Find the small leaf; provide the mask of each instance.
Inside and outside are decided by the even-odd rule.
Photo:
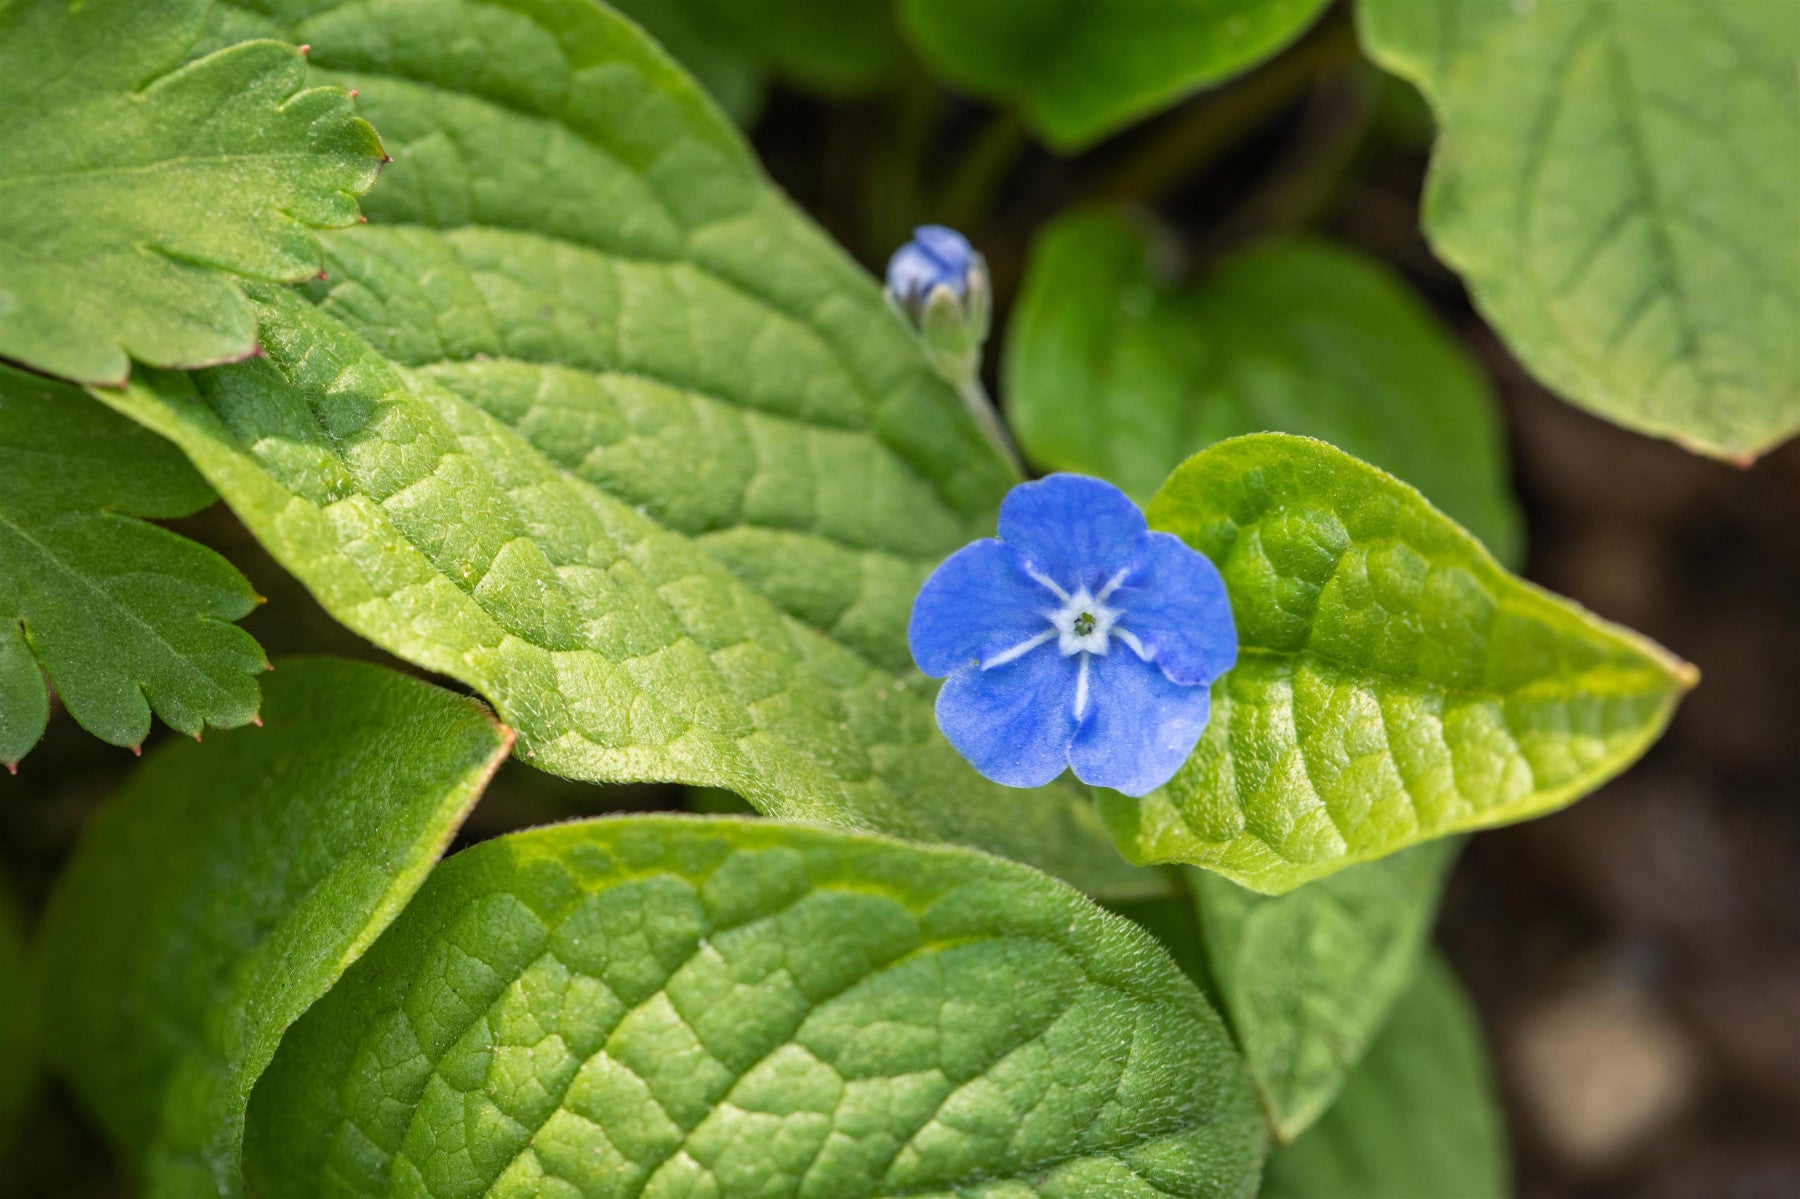
[[[1075,151],[1208,85],[1218,83],[1266,59],[1297,38],[1326,6],[1327,0],[1090,0],[1078,3],[1029,0],[902,0],[902,19],[925,58],[951,81],[980,95],[1014,103],[1037,132],[1059,151]]]
[[[1111,480],[1144,503],[1184,457],[1227,437],[1266,430],[1316,436],[1407,480],[1483,540],[1504,561],[1517,562],[1521,549],[1520,519],[1510,496],[1497,407],[1484,378],[1424,305],[1385,268],[1349,249],[1314,240],[1272,240],[1237,254],[1189,287],[1177,290],[1154,277],[1149,230],[1117,213],[1094,211],[1064,217],[1038,237],[1008,336],[1004,370],[1009,414],[1026,454],[1045,468],[1094,474]]]
[[[242,1118],[249,1091],[287,1028],[404,907],[511,746],[511,735],[473,701],[371,665],[324,659],[284,661],[267,685],[266,727],[159,748],[95,820],[53,894],[42,934],[48,1052],[138,1171],[151,1197],[236,1195]]]
[[[1249,1086],[1219,1018],[1146,934],[1033,870],[985,855],[764,821],[661,816],[604,819],[521,833],[484,843],[445,862],[385,937],[291,1031],[251,1098],[245,1171],[257,1194],[286,1197],[558,1195],[598,1199],[774,1196],[1112,1199],[1247,1196],[1254,1191],[1264,1136]]]
[[[1250,1070],[1278,1141],[1288,1142],[1308,1127],[1335,1099],[1346,1077],[1382,1026],[1392,1003],[1412,980],[1457,843],[1447,839],[1414,847],[1378,861],[1357,865],[1278,897],[1261,896],[1209,871],[1189,870],[1215,992]]]
[[[1225,578],[1240,636],[1239,664],[1214,687],[1212,719],[1193,757],[1166,787],[1140,800],[1104,795],[1102,810],[1127,857],[1198,864],[1264,892],[1280,892],[1347,866],[1450,833],[1520,820],[1567,805],[1629,765],[1655,740],[1696,673],[1660,647],[1506,573],[1476,541],[1405,484],[1320,442],[1281,433],[1228,440],[1192,458],[1174,473],[1148,509],[1151,526],[1173,532],[1215,561]]]
[[[260,291],[268,359],[179,378],[161,374],[107,400],[179,442],[262,543],[346,624],[396,654],[476,688],[520,734],[522,753],[544,770],[596,781],[660,780],[730,788],[768,814],[993,848],[1108,896],[1166,890],[1164,877],[1130,869],[1111,844],[1085,791],[1068,782],[1026,793],[984,782],[956,756],[932,722],[933,686],[912,667],[905,634],[911,602],[926,574],[954,549],[993,530],[998,503],[1014,478],[885,304],[879,287],[774,189],[718,110],[636,28],[585,0],[552,0],[530,11],[443,2],[351,10],[314,0],[317,12],[277,31],[310,42],[315,66],[355,88],[398,158],[369,202],[371,225],[327,236],[330,280],[309,289],[317,308],[275,288]]]
[[[1505,1199],[1510,1193],[1503,1127],[1480,1030],[1465,994],[1440,956],[1430,953],[1395,1005],[1384,1029],[1348,1080],[1338,1101],[1313,1128],[1291,1145],[1275,1151],[1270,1158],[1260,1199]]]
[[[317,274],[321,264],[314,228],[347,226],[357,219],[356,197],[373,184],[383,152],[372,129],[352,114],[349,96],[335,89],[301,90],[306,66],[296,48],[260,41],[240,44],[183,64],[211,5],[203,0],[85,0],[16,0],[0,7],[0,111],[6,114],[0,145],[0,355],[77,381],[117,385],[128,375],[130,358],[171,368],[241,359],[256,347],[254,319],[232,276],[287,282]]]
[[[39,1014],[36,988],[27,963],[24,942],[11,898],[0,888],[0,1161],[5,1158],[37,1080]]]
[[[259,693],[256,676],[268,665],[254,639],[231,623],[247,614],[257,601],[249,583],[213,551],[137,518],[185,517],[214,501],[213,492],[173,446],[95,403],[74,387],[0,365],[0,763],[13,765],[38,741],[49,715],[45,673],[76,721],[115,746],[137,746],[149,732],[152,709],[177,731],[197,737],[206,725],[227,728],[246,724],[256,715]]]
[[[1520,5],[1501,0],[1369,0],[1357,7],[1364,43],[1375,60],[1422,88],[1442,126],[1425,203],[1425,225],[1436,251],[1467,279],[1477,305],[1523,362],[1550,387],[1606,418],[1713,455],[1747,460],[1800,430],[1800,119],[1800,25],[1787,5],[1759,0],[1664,0],[1644,6],[1589,0]]]

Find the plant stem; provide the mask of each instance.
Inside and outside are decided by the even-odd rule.
[[[995,194],[1027,145],[1027,134],[1021,119],[1012,110],[999,110],[993,114],[965,151],[948,180],[938,192],[933,208],[937,219],[954,228],[972,228],[990,208]]]
[[[957,392],[967,410],[987,440],[1018,473],[1024,473],[1021,457],[994,404],[988,395],[978,376],[972,374],[965,383],[957,387]]]

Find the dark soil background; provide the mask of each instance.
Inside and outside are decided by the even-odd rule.
[[[1029,146],[1016,126],[930,88],[883,100],[828,103],[777,92],[754,135],[780,184],[873,268],[918,220],[949,220],[968,231],[991,260],[1003,324],[1033,230],[1072,202],[1125,197],[1160,215],[1194,268],[1260,233],[1308,228],[1360,245],[1401,269],[1488,370],[1503,407],[1530,536],[1529,577],[1654,637],[1704,673],[1661,744],[1624,777],[1558,815],[1475,837],[1452,878],[1438,935],[1481,1009],[1507,1107],[1518,1194],[1527,1199],[1785,1199],[1800,1196],[1800,442],[1743,469],[1708,461],[1585,415],[1536,386],[1476,315],[1457,278],[1433,259],[1417,227],[1429,129],[1415,98],[1355,61],[1342,12],[1299,47],[1218,94],[1198,98],[1071,162]],[[27,914],[34,913],[87,816],[133,764],[130,753],[99,744],[61,714],[14,780],[0,774],[0,867]],[[60,1090],[50,1087],[0,1172],[0,1196],[111,1196],[126,1193],[107,1151]],[[219,506],[178,527],[225,552],[272,601],[244,622],[272,655],[327,652],[389,660],[330,621]],[[591,788],[509,763],[469,822],[463,842],[583,812],[680,806],[678,788]]]

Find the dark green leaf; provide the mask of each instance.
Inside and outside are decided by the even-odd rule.
[[[538,767],[582,779],[672,781],[731,788],[769,814],[990,847],[1109,895],[1162,889],[1162,877],[1131,871],[1111,846],[1085,793],[1069,782],[1027,793],[984,782],[948,747],[931,718],[933,685],[912,669],[904,632],[912,598],[929,569],[964,542],[993,531],[997,503],[1013,479],[869,279],[778,193],[713,106],[635,28],[580,0],[547,0],[538,13],[431,0],[410,8],[325,10],[284,30],[360,94],[398,159],[368,205],[374,224],[329,237],[330,275],[311,308],[287,292],[263,291],[268,359],[182,378],[159,374],[109,401],[179,442],[261,541],[346,624],[402,657],[465,681],[490,699]]]
[[[1177,534],[1214,561],[1224,575],[1241,641],[1239,664],[1213,687],[1212,717],[1196,753],[1167,786],[1139,801],[1108,793],[1101,806],[1120,844],[1136,860],[1197,863],[1261,891],[1276,892],[1417,842],[1541,814],[1572,802],[1634,761],[1660,733],[1696,672],[1654,644],[1510,575],[1471,537],[1400,481],[1315,440],[1273,433],[1231,439],[1197,455],[1177,470],[1149,507],[1150,524]]]
[[[43,932],[48,1053],[139,1171],[154,1199],[237,1194],[241,1128],[249,1091],[285,1030],[374,939],[410,899],[510,745],[512,737],[475,702],[374,666],[323,659],[286,660],[267,683],[266,728],[236,731],[199,744],[173,743],[157,751],[96,819],[52,897]]]
[[[1421,87],[1442,125],[1425,206],[1425,225],[1437,252],[1466,277],[1478,306],[1530,370],[1570,400],[1619,423],[1722,457],[1750,458],[1800,430],[1800,175],[1800,26],[1791,5],[1769,0],[1660,0],[1652,4],[1581,0],[1519,5],[1508,0],[1370,0],[1357,6],[1365,44],[1377,61]]]
[[[1351,1074],[1338,1101],[1310,1131],[1270,1157],[1261,1199],[1503,1199],[1510,1194],[1504,1132],[1480,1030],[1465,995],[1442,959],[1431,953],[1395,1005],[1387,1024],[1360,1065]]]
[[[1214,989],[1256,1084],[1278,1141],[1288,1141],[1301,1133],[1327,1108],[1385,1020],[1391,1004],[1412,979],[1457,842],[1440,840],[1345,870],[1277,897],[1261,896],[1211,872],[1189,870]]]
[[[950,80],[980,95],[1015,104],[1038,132],[1056,149],[1074,151],[1207,85],[1217,83],[1268,58],[1299,36],[1326,5],[1327,0],[900,0],[905,24],[924,56]]]
[[[282,281],[304,279],[321,269],[314,229],[349,225],[357,219],[356,197],[373,185],[383,151],[372,129],[352,114],[349,96],[335,89],[302,90],[306,66],[296,48],[262,41],[236,45],[183,65],[211,5],[205,0],[11,0],[0,5],[0,242],[0,356],[86,383],[122,384],[132,359],[172,367],[241,359],[255,349],[256,324],[233,276]]]
[[[1219,1018],[1146,934],[1031,869],[984,855],[762,821],[665,816],[614,818],[527,832],[484,843],[444,863],[392,929],[290,1033],[251,1099],[245,1169],[264,1196],[585,1196],[589,1199],[804,1196],[838,1199],[1146,1199],[1253,1194],[1264,1136],[1249,1086]]]
[[[1112,480],[1144,503],[1184,457],[1227,437],[1266,430],[1317,436],[1412,483],[1509,563],[1521,556],[1521,525],[1509,493],[1496,404],[1486,382],[1456,343],[1409,290],[1375,261],[1322,241],[1270,241],[1238,254],[1189,287],[1175,288],[1155,277],[1149,231],[1119,214],[1092,211],[1063,218],[1038,237],[1009,333],[1004,367],[1008,412],[1026,454],[1044,467],[1093,474]]]
[[[153,710],[176,730],[197,737],[205,726],[236,727],[254,719],[260,695],[256,678],[267,665],[254,639],[231,623],[247,614],[257,601],[248,583],[229,563],[202,546],[136,518],[185,517],[212,502],[213,492],[173,446],[95,403],[76,388],[0,365],[0,763],[14,765],[41,737],[49,713],[45,673],[76,720],[103,740],[126,747],[143,742]]]

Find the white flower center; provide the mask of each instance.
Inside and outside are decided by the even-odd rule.
[[[1083,586],[1072,594],[1027,563],[1026,572],[1061,601],[1061,607],[1043,613],[1051,627],[980,662],[983,670],[1007,664],[1054,639],[1063,657],[1080,654],[1073,709],[1076,719],[1084,717],[1089,701],[1089,656],[1109,653],[1109,639],[1116,636],[1146,662],[1150,654],[1136,636],[1116,624],[1126,613],[1106,606],[1105,601],[1123,584],[1130,568],[1119,570],[1094,596]]]
[[[1109,634],[1122,613],[1101,603],[1083,587],[1068,597],[1062,607],[1048,616],[1059,635],[1058,648],[1065,657],[1080,652],[1106,655],[1109,647]]]

